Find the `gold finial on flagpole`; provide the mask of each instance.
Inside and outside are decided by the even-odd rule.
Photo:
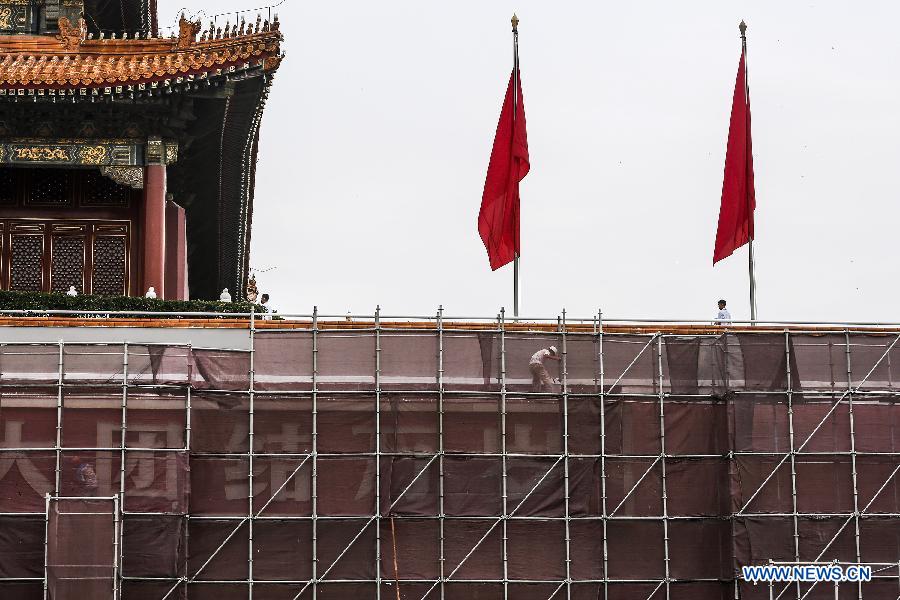
[[[516,14],[514,13],[511,19],[512,29],[513,32],[517,32],[517,28],[519,23],[519,20]]]
[[[741,38],[744,39],[746,38],[746,33],[747,27],[746,23],[742,20],[739,25],[739,29],[741,34]]]

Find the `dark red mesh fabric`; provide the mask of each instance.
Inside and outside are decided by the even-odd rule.
[[[604,574],[603,565],[603,542],[604,538],[602,521],[591,519],[578,519],[570,522],[571,570],[571,576],[576,580],[598,580],[603,578]]]
[[[794,532],[792,519],[788,517],[755,517],[753,518],[736,518],[734,522],[735,550],[735,558],[738,565],[757,564],[767,564],[769,560],[778,561],[789,561],[794,560]]]
[[[254,511],[258,512],[264,508],[264,515],[269,517],[286,516],[307,516],[312,514],[311,487],[312,460],[307,457],[297,457],[263,456],[254,458],[253,472],[254,476]]]
[[[660,408],[658,398],[632,397],[609,399],[605,408],[605,452],[610,455],[640,455],[659,454],[661,447],[660,422]]]
[[[36,344],[26,345],[12,344],[8,345],[4,344],[0,349],[0,383],[5,385],[14,384],[31,386],[43,384],[57,384],[60,378],[61,347],[57,344]]]
[[[123,345],[91,346],[72,344],[65,344],[63,353],[64,371],[64,382],[72,384],[86,384],[90,383],[99,385],[122,384],[125,367],[124,350]]]
[[[900,363],[900,344],[894,344],[896,335],[862,334],[852,335],[850,342],[850,380],[853,387],[866,391],[895,390],[897,385],[897,368]]]
[[[236,394],[193,393],[191,399],[191,449],[198,452],[225,453],[240,453],[249,451],[249,395]]]
[[[439,446],[439,403],[437,395],[384,394],[381,398],[380,411],[381,436],[380,440],[382,452],[415,453],[437,453]]]
[[[128,345],[128,382],[135,384],[158,385],[186,385],[191,383],[194,370],[192,351],[188,348],[183,346],[149,345]],[[201,361],[205,355],[200,352]]]
[[[802,518],[798,519],[799,548],[800,560],[807,561],[834,561],[855,562],[856,557],[855,546],[855,535],[851,520],[844,517],[833,517],[825,519],[815,518]]]
[[[600,372],[599,337],[592,334],[580,334],[566,337],[566,372],[570,392],[591,394],[599,392]]]
[[[573,424],[569,427],[568,436],[568,449],[570,454],[579,455],[601,455],[601,444],[603,440],[601,423],[604,418],[600,400],[596,398],[584,397],[570,397],[568,401],[568,420]]]
[[[606,459],[606,495],[609,514],[620,516],[662,516],[662,466],[657,459],[617,458]]]
[[[438,390],[439,356],[439,339],[435,332],[410,332],[408,333],[384,333],[379,336],[380,351],[380,367],[379,382],[382,390],[398,389],[407,391],[414,390]]]
[[[564,521],[514,520],[508,522],[507,528],[508,544],[508,571],[510,579],[530,580],[560,580],[565,578],[565,525]],[[536,552],[534,541],[541,540],[541,552]]]
[[[895,457],[883,456],[858,456],[856,460],[858,504],[867,514],[874,515],[882,513],[900,514],[900,471],[895,472],[898,462]]]
[[[213,390],[249,390],[250,370],[250,354],[245,352],[199,349],[195,349],[192,353],[193,362],[192,377],[192,385],[198,389]]]
[[[617,335],[606,335],[602,347],[605,385],[609,392],[631,394],[644,393],[653,394],[659,391],[659,376],[658,339],[647,336]]]
[[[246,579],[248,575],[248,548],[249,524],[242,520],[207,520],[190,520],[188,525],[187,558],[187,571],[192,579],[203,580],[237,580]]]
[[[727,406],[725,402],[713,400],[685,400],[668,401],[665,407],[666,453],[677,455],[724,455],[729,451]]]
[[[357,453],[374,452],[376,444],[376,406],[374,394],[370,397],[326,396],[318,396],[318,451],[324,453]]]
[[[0,517],[0,578],[18,578],[43,577],[44,546],[45,530],[44,518]]]
[[[456,519],[445,521],[445,542],[446,572],[455,572],[454,579],[502,579],[502,527],[494,520]]]
[[[72,502],[64,497],[124,495],[121,515],[122,599],[213,599],[248,598],[252,557],[253,598],[273,599],[316,598],[374,597],[376,576],[385,598],[573,598],[698,599],[768,598],[768,587],[734,583],[741,566],[776,561],[857,561],[895,564],[900,552],[900,417],[895,380],[900,348],[890,349],[896,335],[743,333],[703,336],[528,332],[363,329],[332,331],[263,331],[255,333],[252,369],[249,352],[155,345],[105,345],[63,345],[63,387],[59,387],[59,344],[0,348],[0,514],[0,598],[43,598],[46,493],[63,497],[51,506]],[[111,508],[89,526],[52,512],[49,546],[53,598],[112,593],[114,518]],[[536,350],[555,345],[564,361],[547,363],[555,388],[533,394],[529,361]],[[895,565],[886,579],[862,586],[863,598],[895,598],[900,593]],[[834,587],[817,586],[807,598],[834,597]],[[859,597],[857,586],[841,585],[840,597]]]
[[[446,457],[444,461],[444,507],[446,514],[453,516],[497,516],[502,514],[502,479],[501,475],[502,463],[501,458],[478,458]]]
[[[900,554],[900,530],[893,519],[882,517],[860,519],[860,544],[863,561],[878,563],[893,563]]]
[[[375,489],[376,459],[361,457],[345,458],[332,458],[318,458],[318,509],[320,515],[345,517],[356,516],[367,516],[375,513]]]
[[[728,521],[716,519],[678,520],[668,523],[670,566],[671,577],[687,580],[694,579],[727,579],[732,576],[731,567],[732,560],[731,527]]]
[[[440,465],[438,460],[427,458],[397,457],[382,457],[381,462],[381,514],[412,516],[436,516],[440,513],[438,503],[439,469]]]
[[[556,459],[514,457],[507,460],[507,513],[519,517],[564,517],[564,462]]]
[[[5,452],[0,455],[0,511],[10,513],[44,512],[45,508],[44,496],[54,491],[56,458],[53,452]]]
[[[130,515],[123,519],[123,575],[127,577],[177,577],[183,575],[185,567],[184,563],[186,548],[185,519],[179,516],[159,515],[146,516]]]
[[[445,389],[453,391],[499,391],[500,367],[500,334],[486,332],[470,333],[446,332],[443,337],[443,380]]]
[[[433,579],[439,577],[439,557],[432,550],[440,545],[440,527],[437,519],[413,519],[389,518],[381,521],[381,536],[383,547],[381,568],[385,578],[397,580]]]
[[[186,600],[185,586],[181,585],[172,590],[174,583],[169,582],[149,581],[140,581],[126,580],[122,582],[122,597],[131,600],[159,600],[169,594],[168,598],[172,600]]]
[[[792,375],[792,380],[807,391],[814,390],[824,392],[844,392],[847,388],[847,365],[846,340],[844,334],[822,334],[814,335],[792,334],[792,349],[796,362],[797,369]]]
[[[126,451],[125,468],[125,500],[124,507],[125,511],[177,514],[186,514],[189,508],[190,485],[189,460],[186,452],[156,452]]]
[[[254,451],[262,453],[292,453],[309,453],[312,449],[312,399],[305,396],[257,395],[254,400]]]
[[[297,390],[307,390],[312,388],[313,362],[313,333],[304,331],[286,331],[276,332],[260,331],[254,337],[254,357],[255,389],[263,391],[273,391],[282,389]]]
[[[375,386],[376,347],[374,334],[370,332],[322,332],[317,337],[317,365],[318,373],[317,382],[319,389],[362,390],[373,390]]]
[[[730,505],[728,462],[722,458],[701,458],[697,459],[676,459],[667,461],[666,468],[667,502],[668,514],[674,516],[716,516],[728,514]],[[706,490],[705,494],[698,494],[696,490]]]
[[[375,574],[376,538],[376,526],[374,521],[366,519],[329,519],[318,522],[318,550],[320,577],[327,571],[326,579],[373,579]]]
[[[672,394],[700,394],[699,366],[701,338],[688,338],[672,337],[665,340],[665,351],[667,372],[670,389]]]
[[[778,334],[737,334],[743,367],[743,388],[749,391],[780,391],[788,389],[787,368],[787,358],[785,348],[785,336]]]
[[[43,583],[41,582],[0,581],[0,596],[6,600],[39,600],[43,599]]]
[[[114,588],[117,583],[117,572],[118,558],[115,553],[116,529],[116,512],[112,499],[55,499],[50,501],[47,528],[48,542],[46,554],[49,597],[55,600],[78,600],[89,598],[114,600]]]
[[[444,448],[446,452],[457,453],[498,453],[500,449],[500,430],[501,418],[499,408],[499,400],[495,397],[471,396],[444,398]]]
[[[231,516],[246,515],[249,508],[249,459],[232,457],[225,458],[204,456],[192,458],[190,466],[190,487],[191,491],[190,510],[192,515],[215,516]]]
[[[266,580],[306,580],[312,576],[312,521],[290,520],[285,521],[271,520],[261,520],[254,523],[254,578]]]
[[[607,541],[609,549],[608,561],[609,569],[608,576],[613,579],[658,579],[664,576],[663,521],[633,520],[610,520],[607,525]]]

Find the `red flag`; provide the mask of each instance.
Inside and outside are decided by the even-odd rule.
[[[489,164],[478,222],[478,230],[487,250],[492,271],[513,261],[520,252],[519,219],[519,182],[528,174],[530,167],[527,143],[526,124],[520,77],[515,71],[511,76],[500,117]],[[513,79],[517,80],[517,103],[514,104]]]
[[[745,55],[741,53],[734,94],[727,147],[720,211],[713,260],[713,264],[731,255],[734,251],[754,238],[754,220],[755,198],[751,134],[751,118],[746,77]]]

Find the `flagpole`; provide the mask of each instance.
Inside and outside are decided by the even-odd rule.
[[[514,125],[517,118],[518,98],[518,91],[519,85],[518,80],[519,74],[518,63],[519,59],[518,54],[518,26],[519,20],[515,13],[511,19],[513,39],[513,56],[514,60],[513,69],[513,121]],[[519,314],[519,295],[520,261],[519,254],[517,247],[514,260],[513,279],[514,294],[513,313],[514,318],[518,318]],[[513,136],[515,136],[515,124],[513,130]],[[517,237],[521,233],[517,231]]]
[[[751,324],[755,323],[757,319],[756,288],[755,267],[755,261],[752,235],[749,240],[749,271],[750,293],[750,302]],[[750,117],[749,106],[749,88],[748,77],[749,69],[747,59],[746,23],[742,20],[739,25],[742,43],[742,51],[744,58],[744,70],[745,78],[744,82],[745,100],[747,108],[747,117],[748,121]],[[747,153],[747,160],[752,162],[752,156],[750,152]],[[747,123],[747,131],[749,132],[751,126]],[[755,218],[751,213],[751,219]]]

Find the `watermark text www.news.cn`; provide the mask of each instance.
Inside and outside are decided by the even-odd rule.
[[[745,580],[752,583],[787,582],[826,582],[831,583],[854,582],[869,582],[872,578],[872,567],[863,565],[851,565],[847,566],[835,565],[764,565],[760,566],[742,566],[742,575]]]

